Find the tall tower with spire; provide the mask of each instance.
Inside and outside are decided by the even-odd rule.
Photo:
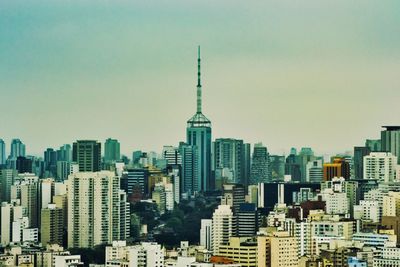
[[[214,184],[211,177],[211,122],[202,112],[202,96],[201,73],[201,69],[200,46],[198,48],[198,54],[197,89],[197,108],[196,112],[187,122],[187,144],[197,148],[197,168],[194,168],[198,175],[194,175],[194,180],[192,181],[191,190],[193,192],[208,191],[212,189]]]

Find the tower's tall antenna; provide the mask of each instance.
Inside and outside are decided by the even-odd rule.
[[[201,67],[200,50],[200,46],[198,46],[198,70],[197,77],[198,75],[197,92],[197,113],[202,113],[202,94],[201,77]]]

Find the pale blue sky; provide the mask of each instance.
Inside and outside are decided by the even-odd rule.
[[[197,44],[202,46],[204,112],[213,122],[213,137],[236,137],[252,143],[262,141],[274,153],[288,151],[290,147],[312,146],[319,153],[340,152],[362,144],[366,138],[378,138],[381,124],[400,124],[400,1],[347,0],[327,1],[316,0],[238,1],[4,1],[0,1],[0,137],[6,140],[8,148],[11,138],[20,137],[27,146],[27,153],[39,154],[47,147],[56,147],[78,139],[91,138],[103,141],[109,137],[120,139],[124,154],[139,149],[160,151],[163,144],[176,144],[185,138],[186,120],[195,112],[196,54]]]

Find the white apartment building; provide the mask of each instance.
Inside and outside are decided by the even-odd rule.
[[[386,266],[395,267],[400,267],[400,248],[398,247],[383,247],[381,251],[381,256],[378,256],[374,257],[373,262],[373,266],[376,267],[388,267]]]
[[[370,233],[369,233],[358,232],[360,233],[355,233],[352,238],[354,241],[358,241],[362,242],[365,246],[375,247],[380,249],[384,247],[395,247],[397,239],[396,235]]]
[[[390,191],[387,196],[383,196],[383,216],[400,216],[400,192],[396,192]]]
[[[381,207],[377,201],[369,200],[361,200],[359,204],[360,205],[356,205],[353,207],[354,211],[354,217],[355,219],[366,220],[370,220],[375,223],[380,221],[381,217]]]
[[[121,233],[121,228],[121,223],[126,224],[127,212],[126,205],[121,205],[119,190],[120,183],[119,178],[113,172],[107,171],[102,171],[98,172],[80,172],[70,175],[68,181],[68,247],[92,247],[99,244],[108,243],[125,237],[127,233]]]
[[[165,207],[167,211],[172,211],[174,208],[174,191],[173,184],[171,183],[166,183],[165,186]]]
[[[363,163],[364,171],[364,179],[375,179],[386,182],[391,182],[395,180],[395,170],[397,163],[397,157],[393,155],[389,152],[371,152],[370,155],[364,157],[364,165]]]
[[[350,214],[349,209],[350,205],[349,200],[347,196],[347,193],[341,192],[336,192],[330,188],[326,188],[328,189],[324,189],[324,191],[320,193],[322,200],[326,202],[326,213],[329,214]]]
[[[79,255],[58,255],[54,256],[54,266],[61,267],[70,267],[83,266],[83,262],[81,262],[81,256]]]
[[[164,252],[160,245],[156,243],[143,242],[139,245],[131,246],[126,246],[126,241],[114,241],[111,246],[106,247],[106,252],[105,259],[106,263],[105,266],[108,267],[122,266],[127,267],[164,267]]]
[[[201,220],[200,239],[200,245],[204,247],[208,250],[211,251],[212,247],[212,219],[203,219]]]
[[[233,212],[230,205],[219,205],[217,209],[214,211],[212,221],[212,249],[215,255],[219,253],[219,248],[220,244],[229,242],[229,238],[233,235]]]

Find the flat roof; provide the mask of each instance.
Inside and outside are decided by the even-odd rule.
[[[382,128],[386,128],[386,130],[391,131],[396,130],[400,130],[400,126],[382,126]]]

